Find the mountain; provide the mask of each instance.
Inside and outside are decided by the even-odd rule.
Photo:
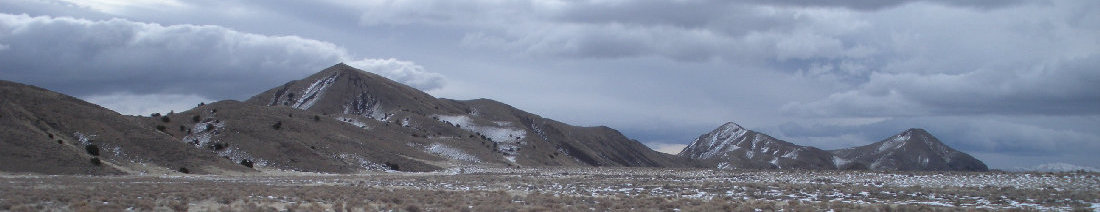
[[[944,144],[925,130],[921,129],[910,129],[878,142],[863,146],[830,151],[838,158],[838,164],[856,163],[874,170],[945,170],[968,171],[987,171],[988,167],[984,163],[968,154],[958,151]]]
[[[493,100],[481,99],[462,101],[436,98],[412,87],[340,63],[301,80],[295,80],[255,96],[244,102],[229,100],[200,105],[187,111],[142,116],[126,116],[72,97],[35,87],[12,82],[0,81],[0,159],[0,173],[83,174],[162,174],[175,173],[224,174],[264,172],[282,170],[333,173],[355,173],[365,171],[431,171],[449,167],[482,166],[619,166],[680,167],[693,165],[691,161],[655,151],[609,127],[578,127],[541,117]]]
[[[0,80],[0,149],[0,172],[16,173],[69,174],[84,174],[99,175],[185,172],[207,174],[252,172],[252,170],[224,159],[187,146],[169,136],[142,125],[133,119],[93,104],[72,97],[33,86]]]
[[[451,149],[447,151],[428,150],[435,155],[443,155],[444,160],[454,161],[453,157],[445,157],[453,149],[487,164],[530,166],[653,166],[668,167],[685,166],[691,162],[654,151],[639,142],[627,138],[617,131],[606,127],[577,127],[541,117],[493,100],[481,99],[462,101],[436,98],[419,90],[374,74],[353,68],[344,64],[338,64],[303,79],[293,81],[255,96],[246,101],[250,104],[275,108],[295,109],[321,115],[324,120],[336,120],[352,125],[364,126],[363,133],[376,134],[380,131],[405,135],[403,139],[385,141],[404,143],[408,146],[446,146]]]
[[[746,129],[735,123],[729,122],[710,132],[702,135],[678,154],[679,157],[697,160],[705,166],[723,169],[747,168],[784,169],[835,169],[831,153],[817,148],[797,145],[771,137],[765,134]]]
[[[1010,171],[1023,172],[1075,172],[1079,171],[1088,172],[1100,172],[1100,168],[1089,167],[1065,163],[1049,163],[1037,165],[1033,167],[1019,167],[1011,169]]]
[[[765,134],[745,129],[731,121],[708,133],[702,135],[678,154],[679,157],[696,160],[704,166],[722,169],[753,168],[776,169],[859,169],[882,170],[939,170],[984,171],[988,170],[985,164],[969,155],[948,147],[926,131],[921,129],[911,129],[882,141],[863,146],[837,150],[827,151],[812,147],[802,146],[779,140]]]
[[[189,144],[188,149],[200,150],[258,170],[283,170],[328,173],[356,173],[364,171],[383,171],[388,170],[411,171],[431,171],[440,169],[444,159],[425,150],[430,148],[447,149],[452,144],[440,144],[433,147],[423,138],[409,136],[415,134],[408,130],[371,123],[350,124],[319,113],[284,107],[267,107],[231,100],[204,104],[187,111],[146,118],[141,122],[148,126],[154,126],[162,132],[172,136],[174,142]],[[457,151],[453,155],[464,155],[473,153]],[[468,158],[471,162],[486,159]]]

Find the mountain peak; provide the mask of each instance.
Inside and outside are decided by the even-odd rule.
[[[726,123],[720,126],[719,129],[729,130],[733,130],[744,129],[743,127],[738,124],[734,122],[726,122]]]
[[[816,148],[800,146],[774,138],[765,134],[746,129],[733,122],[727,122],[716,129],[699,137],[677,155],[686,158],[700,160],[708,166],[721,169],[742,168],[790,168],[813,169],[835,169],[829,153]]]
[[[327,114],[347,114],[360,115],[379,120],[388,119],[390,113],[396,110],[423,112],[438,109],[453,111],[457,109],[441,103],[428,94],[409,86],[386,78],[379,75],[358,69],[343,63],[339,63],[329,67],[304,79],[291,81],[282,86],[267,91],[251,98],[247,102],[255,104],[273,106],[285,106]]]
[[[911,128],[900,133],[878,142],[863,146],[831,151],[834,155],[846,161],[851,161],[865,165],[874,170],[962,170],[981,171],[988,170],[987,165],[965,153],[956,150],[943,143],[926,130],[915,128]]]

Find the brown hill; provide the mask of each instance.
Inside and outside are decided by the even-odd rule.
[[[111,174],[168,173],[184,170],[191,173],[251,172],[251,170],[211,154],[191,148],[166,134],[159,133],[152,128],[141,125],[137,121],[96,105],[62,94],[31,86],[0,80],[0,142],[0,172],[56,174],[89,174],[98,175]]]
[[[258,169],[273,169],[297,171],[332,173],[353,173],[368,170],[430,171],[439,169],[438,165],[431,164],[444,160],[425,151],[434,142],[424,137],[413,137],[413,131],[397,127],[388,127],[383,124],[367,123],[358,126],[342,122],[331,116],[285,107],[267,107],[228,100],[209,104],[205,104],[187,111],[143,119],[145,125],[154,126],[173,136],[176,142],[191,144],[189,149],[197,149],[226,158],[240,164],[249,164]],[[441,141],[434,143],[452,144]]]
[[[498,162],[503,165],[543,166],[686,166],[689,162],[650,149],[638,142],[627,138],[617,131],[606,127],[576,127],[528,113],[499,102],[484,99],[463,101],[439,99],[418,90],[371,73],[339,63],[305,79],[293,81],[250,98],[247,103],[282,108],[293,108],[320,114],[328,118],[356,125],[368,125],[394,129],[390,131],[415,135],[403,140],[390,142],[409,142],[419,145],[431,146],[438,142],[490,164]]]

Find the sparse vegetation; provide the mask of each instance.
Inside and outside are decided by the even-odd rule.
[[[102,164],[101,160],[97,157],[93,157],[90,159],[90,163],[96,166],[101,166]]]
[[[543,168],[529,169],[471,168],[460,169],[461,175],[450,171],[424,174],[378,173],[363,175],[214,176],[176,177],[140,176],[114,177],[62,176],[12,176],[0,182],[0,209],[41,211],[58,210],[120,211],[129,208],[140,211],[186,210],[205,211],[555,211],[899,211],[982,211],[995,210],[1048,211],[1097,210],[1093,205],[1100,197],[1097,174],[1001,173],[918,172],[908,177],[906,173],[834,171],[772,171],[756,170],[726,171],[683,169],[613,168]],[[882,179],[917,180],[932,180],[920,187]],[[993,186],[987,184],[1017,182],[1022,184]],[[873,185],[874,181],[885,181],[880,186]],[[40,186],[44,183],[57,186]]]

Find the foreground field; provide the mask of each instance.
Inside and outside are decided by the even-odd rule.
[[[687,169],[601,168],[542,169],[457,168],[441,172],[425,173],[384,173],[353,175],[336,175],[287,173],[253,176],[117,176],[112,177],[7,175],[0,178],[0,210],[25,211],[56,210],[91,211],[137,210],[190,211],[244,210],[253,211],[372,211],[385,210],[408,211],[578,211],[596,210],[691,211],[796,210],[855,210],[876,211],[899,210],[1078,210],[1091,211],[1100,210],[1100,175],[1093,173],[1026,173],[898,172],[806,171],[722,171]]]

